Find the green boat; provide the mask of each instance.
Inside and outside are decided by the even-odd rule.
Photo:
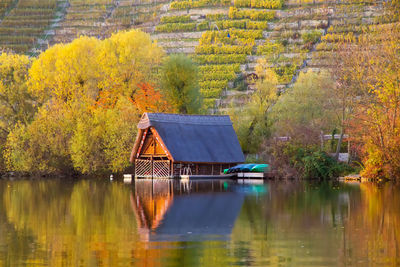
[[[269,167],[269,165],[267,164],[258,164],[254,166],[250,171],[250,172],[254,172],[263,173],[267,171],[268,171]]]

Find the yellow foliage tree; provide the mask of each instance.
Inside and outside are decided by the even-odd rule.
[[[138,30],[116,33],[111,37],[102,41],[94,38],[81,37],[68,44],[58,44],[41,54],[33,63],[29,73],[29,89],[42,106],[31,125],[20,124],[9,134],[7,146],[7,161],[10,169],[21,171],[55,172],[77,170],[84,173],[90,173],[100,171],[122,171],[128,164],[129,155],[136,133],[136,124],[140,117],[139,110],[147,110],[143,103],[136,104],[135,98],[143,98],[140,85],[144,83],[155,84],[157,75],[155,71],[161,62],[164,51],[152,41],[149,35]],[[157,104],[149,103],[154,111],[166,109],[158,91],[154,91]],[[151,95],[145,99],[151,101]]]
[[[23,123],[27,123],[31,120],[35,110],[35,104],[31,95],[29,94],[26,83],[27,75],[28,70],[31,64],[31,60],[27,56],[3,53],[0,56],[0,172],[4,167],[2,162],[3,157],[2,156],[4,149],[3,147],[5,143],[7,136],[16,123],[20,122]]]

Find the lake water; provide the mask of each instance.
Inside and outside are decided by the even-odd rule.
[[[241,185],[231,181],[180,182],[176,181],[141,181],[131,184],[90,180],[78,180],[0,181],[0,266],[253,266],[394,266],[399,264],[400,216],[400,187],[389,183],[378,185],[370,183],[359,184],[291,182],[268,182],[264,184]]]

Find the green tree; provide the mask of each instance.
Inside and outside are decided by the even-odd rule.
[[[306,73],[301,73],[293,87],[283,94],[272,109],[274,121],[274,128],[277,135],[281,135],[294,137],[300,134],[299,131],[312,132],[319,134],[321,131],[330,132],[336,127],[337,123],[335,115],[336,107],[336,103],[335,96],[332,95],[333,89],[333,82],[329,74],[325,72],[318,73],[310,71]]]
[[[259,152],[261,144],[270,136],[271,124],[271,120],[269,117],[269,113],[271,108],[275,103],[277,99],[277,91],[276,86],[278,83],[278,79],[273,71],[266,67],[266,61],[261,60],[256,69],[259,78],[256,83],[256,91],[251,96],[248,102],[243,106],[238,108],[233,106],[228,113],[231,117],[243,150],[249,153],[255,153]]]
[[[191,114],[199,112],[201,105],[201,96],[199,91],[198,78],[198,68],[192,61],[190,58],[184,55],[170,55],[165,61],[161,70],[161,86],[167,98],[167,102],[169,102],[177,112],[185,114]]]

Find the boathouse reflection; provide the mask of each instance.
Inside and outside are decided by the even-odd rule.
[[[222,239],[225,240],[229,238],[236,220],[242,207],[244,199],[244,194],[237,192],[231,184],[225,181],[209,181],[205,182],[197,181],[151,180],[136,180],[131,195],[131,205],[137,221],[138,231],[142,241],[187,241],[202,238],[218,240]]]

